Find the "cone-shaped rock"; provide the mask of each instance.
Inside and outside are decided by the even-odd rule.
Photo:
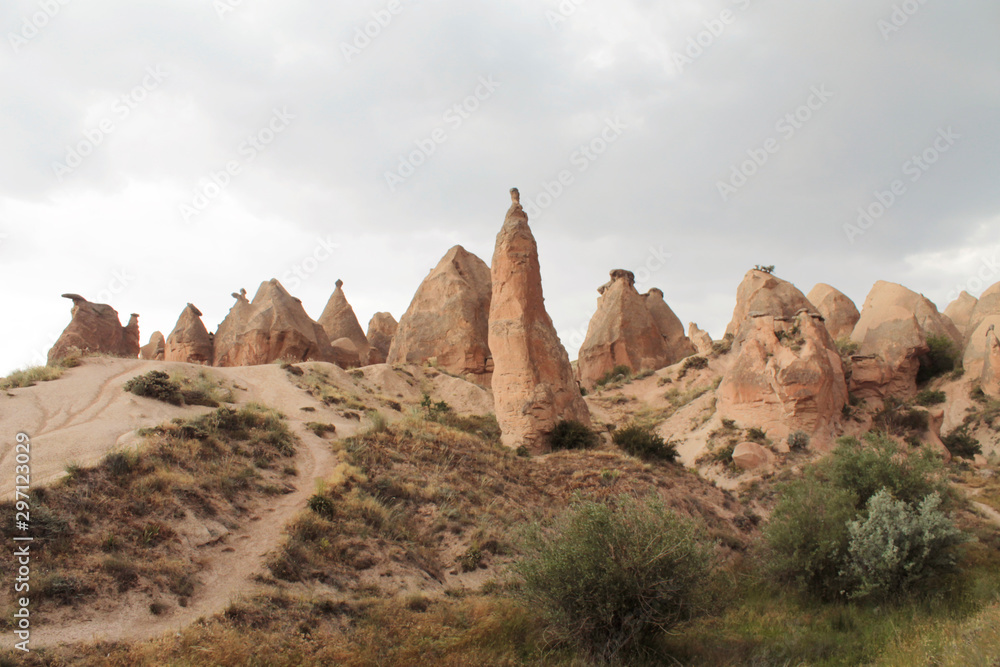
[[[119,357],[138,358],[140,348],[138,322],[138,314],[132,314],[126,327],[122,326],[117,312],[109,305],[91,303],[78,294],[64,294],[63,297],[73,301],[70,323],[48,353],[48,363],[53,363],[73,353],[102,353]]]
[[[393,339],[398,328],[398,322],[389,312],[378,312],[370,320],[366,337],[369,344],[369,350],[368,365],[386,363]]]
[[[963,290],[959,296],[946,307],[944,311],[944,315],[951,319],[960,333],[964,336],[968,336],[969,333],[968,328],[973,312],[978,302],[978,300],[967,292]]]
[[[910,312],[914,317],[924,336],[945,336],[961,350],[963,338],[953,322],[938,311],[937,307],[927,298],[899,284],[883,281],[877,281],[867,296],[858,322],[852,334],[852,340],[859,343],[863,342],[869,330],[880,323],[891,308],[898,307]]]
[[[683,325],[677,316],[665,301],[663,291],[655,287],[644,293],[645,304],[664,340],[667,352],[666,365],[671,365],[686,357],[696,353],[696,349],[689,337],[685,334]]]
[[[163,361],[165,354],[165,338],[161,331],[156,331],[151,335],[149,343],[140,349],[140,358],[144,360],[159,361]]]
[[[202,313],[194,305],[189,303],[180,316],[172,332],[166,340],[164,356],[165,361],[171,361],[207,365],[211,365],[213,360],[213,341],[202,321]]]
[[[536,242],[528,225],[528,219],[519,202],[518,190],[511,189],[512,203],[497,239],[492,262],[492,297],[489,321],[489,345],[495,365],[492,381],[497,417],[502,431],[504,444],[513,447],[523,445],[536,452],[548,449],[547,437],[560,420],[575,420],[590,425],[590,415],[575,379],[568,355],[560,342],[550,318],[545,310]]]
[[[793,318],[802,310],[819,316],[819,312],[802,292],[791,283],[759,270],[749,270],[737,290],[737,300],[732,319],[726,330],[726,335],[733,335],[738,343],[741,339],[741,327],[750,324],[750,320],[755,317],[768,316],[779,318]]]
[[[347,300],[342,288],[344,283],[340,280],[336,280],[335,289],[318,321],[325,331],[330,341],[335,341],[342,338],[348,338],[353,342],[359,356],[358,365],[363,365],[367,363],[368,355],[368,341],[351,305]]]
[[[978,377],[983,371],[983,365],[988,356],[989,348],[989,340],[987,334],[990,330],[1000,325],[1000,282],[993,285],[983,292],[971,312],[966,328],[966,341],[963,358],[963,366],[967,374],[973,377]]]
[[[821,283],[813,287],[806,298],[812,303],[824,318],[827,329],[835,340],[849,338],[860,317],[860,313],[852,300],[841,292],[829,285]]]
[[[698,327],[696,323],[690,322],[688,329],[688,337],[695,349],[697,354],[707,355],[713,352],[713,341],[710,335]]]
[[[333,354],[329,339],[322,327],[308,316],[299,300],[291,296],[276,279],[261,284],[252,302],[247,302],[244,290],[234,296],[238,300],[218,329],[214,342],[215,366],[241,366],[266,364],[276,360],[299,362],[310,360],[333,362]]]
[[[449,250],[421,284],[400,321],[387,358],[389,364],[422,363],[434,359],[439,367],[455,375],[471,375],[473,380],[489,385],[492,363],[488,342],[490,306],[492,295],[492,281],[490,269],[481,259],[458,245]]]

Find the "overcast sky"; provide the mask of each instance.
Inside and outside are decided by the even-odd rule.
[[[401,316],[421,280],[451,246],[460,243],[489,263],[513,185],[520,188],[539,246],[547,308],[574,359],[601,286],[615,267],[634,270],[641,290],[659,286],[677,315],[721,337],[732,312],[737,284],[753,264],[769,264],[806,293],[817,282],[831,283],[861,305],[875,280],[899,281],[943,306],[963,288],[976,295],[1000,278],[1000,9],[996,0],[681,1],[621,0],[380,0],[346,3],[293,0],[7,0],[0,5],[0,276],[4,286],[0,373],[39,362],[70,319],[66,291],[111,304],[123,317],[138,311],[144,343],[155,329],[169,334],[187,301],[199,306],[213,331],[234,302],[230,294],[276,276],[318,318],[339,277],[363,327],[376,310]],[[858,225],[859,207],[873,214]]]

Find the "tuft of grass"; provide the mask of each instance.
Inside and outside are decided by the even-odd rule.
[[[925,389],[918,393],[916,397],[913,400],[914,404],[922,406],[929,406],[941,404],[945,402],[947,398],[945,391]]]
[[[21,388],[34,386],[37,382],[43,382],[52,381],[60,378],[65,372],[65,367],[45,365],[47,366],[37,366],[15,371],[5,378],[0,378],[0,390],[7,390],[15,388]]]
[[[622,364],[615,367],[606,373],[599,379],[595,382],[594,389],[597,390],[614,385],[620,385],[626,383],[631,380],[633,375],[632,370],[629,366]]]

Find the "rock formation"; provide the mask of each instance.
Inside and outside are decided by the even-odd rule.
[[[696,323],[690,322],[688,329],[688,338],[694,347],[697,354],[702,355],[707,355],[712,353],[713,349],[713,341],[710,335],[699,328]]]
[[[985,290],[973,308],[966,326],[966,337],[963,358],[963,366],[967,374],[971,377],[979,377],[984,371],[984,364],[988,356],[990,342],[988,332],[1000,325],[1000,282]]]
[[[430,360],[447,372],[462,376],[488,386],[490,382],[493,364],[488,343],[490,308],[493,287],[490,269],[481,259],[465,250],[461,245],[451,248],[422,282],[401,319],[387,357],[389,364],[421,364]]]
[[[331,343],[333,362],[342,368],[347,369],[352,369],[361,366],[361,352],[351,338],[344,337],[336,340]]]
[[[511,447],[524,446],[536,452],[547,450],[547,437],[560,420],[575,420],[590,425],[589,412],[574,378],[569,358],[558,337],[544,306],[537,247],[516,189],[511,189],[512,203],[497,238],[492,263],[492,296],[489,319],[489,347],[493,354],[495,369],[492,380],[497,416],[504,444]]]
[[[635,372],[643,370],[657,370],[668,365],[668,352],[664,338],[647,305],[647,299],[634,288],[634,274],[630,271],[618,269],[610,272],[611,280],[598,289],[599,296],[597,310],[589,323],[587,335],[578,353],[578,377],[585,388],[592,388],[600,378],[617,366],[623,365]]]
[[[981,387],[986,394],[994,398],[1000,398],[1000,342],[994,329],[991,327],[986,334],[986,353],[982,365],[980,376]]]
[[[960,295],[945,308],[944,315],[951,319],[962,336],[968,336],[968,326],[970,322],[972,314],[979,300],[963,290]]]
[[[318,321],[325,331],[330,342],[343,338],[349,338],[357,349],[358,359],[355,365],[363,365],[367,363],[369,346],[367,338],[357,318],[342,289],[343,281],[337,280],[335,284],[335,289]]]
[[[813,287],[806,298],[812,303],[824,318],[827,327],[832,337],[836,340],[849,338],[860,317],[860,313],[852,300],[836,289],[829,285],[821,283]]]
[[[165,361],[211,365],[213,361],[213,342],[201,319],[202,313],[190,302],[182,312],[172,332],[166,340],[164,356]]]
[[[754,269],[746,274],[737,291],[737,300],[732,319],[726,330],[726,335],[733,335],[738,343],[742,338],[739,333],[743,325],[749,322],[752,316],[794,317],[803,310],[816,315],[820,314],[816,307],[792,284],[769,273]]]
[[[152,335],[148,344],[140,348],[140,358],[144,360],[159,361],[163,361],[165,354],[165,339],[161,331],[155,331]]]
[[[733,463],[742,470],[754,470],[768,465],[774,461],[774,454],[769,450],[757,443],[753,442],[742,442],[734,448],[732,456]]]
[[[666,365],[671,365],[698,352],[689,337],[685,335],[683,324],[666,302],[662,290],[653,287],[644,294],[645,304],[662,336],[666,347],[667,355]]]
[[[869,329],[880,324],[891,308],[898,307],[911,313],[925,337],[932,336],[947,337],[961,350],[963,338],[953,322],[938,311],[937,307],[925,297],[912,291],[901,285],[884,281],[877,281],[867,296],[858,322],[852,334],[852,340],[861,343],[867,335]]]
[[[75,353],[99,353],[128,358],[137,358],[140,350],[138,315],[133,312],[127,325],[122,326],[117,312],[109,305],[91,303],[78,294],[63,294],[62,296],[73,301],[70,323],[48,353],[48,363],[52,364],[65,357]]]
[[[389,312],[378,312],[370,320],[366,336],[369,346],[368,365],[386,363],[393,339],[398,328],[398,322]]]
[[[762,315],[751,317],[740,329],[742,341],[733,349],[737,356],[725,374],[716,394],[719,415],[733,419],[745,426],[761,427],[774,439],[783,441],[792,431],[801,430],[810,434],[812,444],[823,449],[833,441],[835,423],[848,398],[843,366],[835,345],[819,313],[801,312],[797,317],[777,317]]]
[[[214,366],[240,366],[266,364],[276,360],[299,362],[310,360],[333,362],[332,348],[325,330],[308,316],[299,300],[291,296],[276,279],[261,284],[252,302],[247,302],[245,290],[232,295],[238,300],[220,326],[214,340]]]

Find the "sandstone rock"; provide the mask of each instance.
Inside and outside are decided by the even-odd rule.
[[[583,386],[589,389],[601,378],[618,365],[625,365],[634,372],[644,370],[657,370],[668,365],[668,353],[664,338],[647,305],[647,299],[638,293],[634,286],[634,273],[619,269],[611,272],[611,280],[598,289],[599,295],[597,310],[589,323],[587,335],[578,353],[578,375]]]
[[[702,355],[708,355],[712,353],[713,349],[713,341],[710,335],[699,328],[696,323],[690,322],[688,329],[688,337],[694,347],[697,354]]]
[[[996,283],[987,288],[980,296],[973,308],[966,327],[966,335],[967,339],[971,339],[973,333],[979,328],[988,317],[1000,315],[1000,283]],[[981,330],[985,333],[985,329]]]
[[[951,319],[962,336],[968,336],[968,327],[974,309],[979,301],[964,290],[960,295],[945,308],[944,315]]]
[[[163,361],[165,353],[165,339],[161,331],[155,331],[152,335],[148,344],[140,348],[140,358],[144,360],[159,361]]]
[[[370,320],[366,337],[369,344],[369,351],[368,364],[384,364],[387,360],[392,341],[398,328],[398,323],[389,312],[378,312]]]
[[[342,368],[349,369],[360,367],[360,352],[354,342],[349,338],[345,337],[336,340],[331,343],[333,361]]]
[[[671,365],[683,359],[696,353],[696,349],[689,337],[685,335],[683,325],[680,320],[665,301],[663,291],[654,287],[649,290],[644,294],[645,304],[662,336],[666,347],[667,355],[666,365]]]
[[[209,333],[201,320],[202,314],[194,305],[189,303],[184,310],[178,320],[173,331],[166,340],[164,359],[168,361],[210,365],[213,360],[213,343]]]
[[[935,410],[922,410],[928,413],[928,427],[923,436],[924,442],[933,450],[942,456],[946,463],[951,461],[952,457],[951,453],[944,444],[941,439],[941,430],[945,414],[943,409]]]
[[[773,453],[766,448],[755,442],[743,442],[735,446],[732,457],[734,464],[742,470],[755,470],[771,464],[775,458]]]
[[[944,336],[951,340],[959,350],[963,348],[963,338],[952,321],[939,312],[936,306],[925,297],[897,284],[884,281],[877,281],[867,296],[858,322],[852,334],[852,340],[859,343],[865,340],[869,329],[880,324],[889,310],[894,307],[902,308],[914,317],[925,338],[929,336]]]
[[[528,224],[528,219],[519,202],[518,190],[511,189],[512,203],[497,238],[492,263],[492,296],[489,320],[489,348],[492,352],[495,365],[492,383],[497,415],[505,445],[515,447],[522,445],[536,452],[548,449],[547,437],[561,419],[575,420],[590,425],[590,415],[574,377],[569,358],[545,309],[536,243]]]
[[[852,371],[850,385],[851,391],[860,398],[882,399],[892,396],[905,400],[916,394],[916,378],[920,365],[920,358],[929,351],[925,335],[912,311],[899,306],[882,307],[877,313],[871,311],[865,321],[864,330],[857,326],[851,338],[860,345],[859,353],[851,358]],[[858,337],[863,330],[863,338]]]
[[[407,310],[401,318],[387,358],[389,364],[421,364],[436,358],[436,365],[446,372],[462,376],[471,375],[470,379],[486,386],[490,383],[492,364],[488,339],[492,281],[490,269],[482,260],[459,245],[450,249],[419,286]]]
[[[1000,340],[997,336],[995,330],[991,327],[986,334],[986,354],[982,366],[980,377],[981,386],[984,392],[988,395],[995,398],[1000,398]]]
[[[985,290],[973,308],[966,326],[966,334],[963,357],[963,367],[969,377],[979,377],[984,371],[984,364],[988,356],[990,342],[988,332],[1000,325],[1000,282]]]
[[[355,365],[362,365],[367,362],[369,345],[368,340],[357,318],[342,289],[343,281],[337,280],[335,284],[335,289],[318,321],[325,331],[330,341],[347,338],[353,342],[357,350],[358,360]]]
[[[984,468],[988,466],[988,461],[984,455],[978,454],[974,455],[973,463],[976,468]]]
[[[299,300],[291,296],[275,278],[261,284],[252,302],[247,302],[245,290],[233,295],[237,301],[219,328],[214,341],[214,366],[240,366],[265,364],[280,360],[296,363],[309,360],[333,362],[332,348],[325,330],[308,316]]]
[[[827,328],[835,340],[849,338],[860,317],[860,313],[852,300],[842,293],[829,285],[821,283],[813,287],[807,298],[816,308],[824,318]]]
[[[73,301],[70,323],[48,353],[48,363],[52,364],[65,357],[75,353],[99,353],[128,358],[137,358],[140,350],[138,319],[138,315],[133,313],[127,325],[122,326],[117,312],[109,305],[91,303],[78,294],[63,294],[62,296]]]
[[[738,344],[742,339],[740,332],[742,327],[755,317],[768,316],[779,318],[793,318],[802,310],[812,314],[820,315],[819,311],[794,285],[771,274],[757,270],[750,270],[745,276],[737,291],[737,300],[732,319],[725,333],[734,336]]]
[[[835,423],[848,397],[842,361],[833,340],[819,315],[805,312],[790,320],[756,316],[742,329],[743,341],[734,351],[737,356],[725,374],[716,394],[719,415],[734,419],[744,426],[754,426],[764,429],[774,440],[784,440],[793,431],[801,430],[811,435],[811,444],[822,449],[833,441]]]

